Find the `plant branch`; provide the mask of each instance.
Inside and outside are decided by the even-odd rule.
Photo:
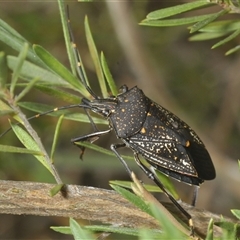
[[[73,217],[79,219],[83,219],[91,221],[99,221],[103,223],[121,226],[140,228],[142,227],[154,229],[159,228],[158,223],[152,217],[138,209],[114,191],[89,187],[73,185],[67,185],[64,191],[52,197],[50,195],[50,190],[56,185],[52,184],[14,181],[6,181],[0,180],[0,213],[5,214],[22,215],[52,216]],[[193,217],[196,231],[200,236],[205,236],[208,223],[211,217],[216,221],[220,221],[222,217],[204,210],[195,208],[184,203],[183,206]],[[166,208],[174,215],[177,215],[185,221],[184,217],[182,217],[172,203],[165,203]],[[221,228],[215,227],[215,235],[221,234]],[[234,220],[227,219],[232,222]]]

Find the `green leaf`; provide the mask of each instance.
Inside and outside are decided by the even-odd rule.
[[[55,196],[58,192],[60,192],[63,187],[65,184],[56,184],[50,191],[50,195],[51,197]]]
[[[222,20],[220,21],[216,21],[211,23],[204,27],[199,30],[201,32],[217,33],[224,32],[231,32],[239,29],[240,27],[240,21],[238,20]]]
[[[232,209],[231,211],[234,216],[240,220],[240,210],[236,209]]]
[[[149,208],[149,205],[145,203],[142,199],[129,191],[121,187],[114,185],[110,184],[111,187],[121,195],[136,206],[137,207],[143,211],[151,215],[152,215],[152,213]]]
[[[147,15],[147,19],[155,20],[160,19],[161,19],[179,14],[185,12],[202,7],[211,5],[212,4],[206,1],[194,1],[196,2],[187,3],[175,6],[162,9],[158,10],[152,12]]]
[[[15,124],[11,124],[13,130],[16,135],[21,142],[27,149],[32,150],[38,152],[42,152],[37,144],[27,132],[17,125]],[[41,164],[45,167],[53,174],[51,167],[49,166],[47,161],[46,160],[44,156],[38,155],[34,155]]]
[[[212,218],[211,218],[208,225],[207,235],[205,240],[213,240],[213,225],[214,223]]]
[[[130,181],[125,181],[113,180],[108,182],[111,184],[116,185],[124,188],[131,189],[132,189],[132,182]],[[146,189],[147,191],[152,192],[162,192],[162,190],[157,186],[153,185],[143,184],[143,185]]]
[[[23,47],[24,44],[27,43],[30,45],[31,45],[29,42],[16,31],[5,22],[4,21],[0,19],[0,41],[4,42],[7,45],[14,49],[18,52],[20,52]],[[38,65],[42,66],[43,65],[39,59],[36,56],[31,48],[29,48],[27,54],[27,58]]]
[[[86,230],[85,230],[81,227],[80,226],[74,219],[70,218],[70,228],[75,240],[81,240],[85,239],[88,240],[92,239],[94,240],[95,238],[91,233]]]
[[[27,61],[24,61],[23,65],[20,72],[20,76],[25,79],[32,79],[36,77],[39,78],[39,82],[43,82],[49,85],[53,85],[62,86],[70,88],[71,87],[72,89],[72,86],[70,85],[64,80],[59,76],[51,72],[50,71],[36,65]],[[16,68],[17,62],[17,57],[13,56],[7,56],[7,61],[8,67],[12,70],[14,70]]]
[[[20,75],[20,71],[25,60],[27,55],[28,49],[29,47],[27,43],[25,43],[22,48],[20,53],[18,57],[16,68],[14,69],[11,81],[10,89],[10,93],[13,97],[14,93],[14,90],[18,79]]]
[[[112,77],[111,73],[109,69],[104,55],[102,51],[101,53],[101,63],[103,70],[105,76],[109,87],[111,92],[114,96],[117,96],[118,92],[118,90],[114,81]]]
[[[59,135],[59,133],[61,126],[64,116],[65,115],[61,115],[57,123],[56,128],[54,134],[53,142],[52,144],[51,153],[50,157],[52,161],[53,164],[54,161],[54,155],[56,148],[57,142]]]
[[[150,204],[150,209],[152,213],[153,216],[158,220],[163,231],[162,239],[182,239],[182,240],[186,239],[186,236],[176,228],[174,224],[172,223],[167,214],[166,214],[153,204]]]
[[[7,80],[7,75],[8,71],[7,66],[5,53],[4,52],[0,52],[0,89],[4,89],[5,88],[5,84]]]
[[[66,102],[73,103],[80,103],[82,98],[82,97],[72,94],[68,92],[65,91],[67,90],[63,90],[53,87],[54,86],[44,85],[35,85],[35,88],[46,94],[55,98],[61,99],[62,100]]]
[[[71,85],[77,89],[82,95],[88,98],[89,96],[89,94],[85,88],[77,78],[72,75],[73,74],[55,58],[47,51],[45,49],[38,45],[34,45],[34,50],[36,54],[52,71],[56,73]]]
[[[237,30],[226,38],[221,41],[220,41],[214,45],[213,44],[212,49],[214,49],[230,41],[236,37],[240,34],[240,29]]]
[[[17,147],[13,146],[4,145],[0,145],[0,150],[1,152],[16,153],[20,153],[27,154],[36,155],[43,156],[43,153],[40,151],[32,150],[24,148]]]
[[[212,22],[219,17],[223,15],[229,11],[225,9],[220,11],[219,12],[214,14],[208,18],[198,22],[191,27],[190,29],[190,33],[194,33],[195,32]]]
[[[98,54],[97,49],[92,36],[91,30],[89,25],[87,15],[85,18],[85,32],[86,34],[87,42],[92,59],[93,60],[96,72],[100,86],[102,94],[104,98],[108,97],[108,94],[104,77],[100,62],[100,60]]]
[[[139,230],[134,228],[130,228],[117,226],[99,225],[91,225],[87,226],[84,226],[84,229],[90,230],[96,232],[104,232],[115,233],[128,235],[133,236],[138,236],[139,234]],[[152,231],[154,231],[153,229]]]
[[[1,100],[0,101],[0,115],[5,115],[10,113],[14,113],[13,109],[9,107],[6,103]]]
[[[52,226],[49,228],[55,231],[63,234],[67,234],[72,235],[72,233],[70,227],[63,226],[59,227]]]
[[[7,23],[0,19],[0,26],[1,32],[4,31],[9,34],[10,34],[15,37],[22,40],[22,42],[27,42],[27,40],[14,29],[9,25]]]
[[[155,172],[157,176],[160,180],[161,182],[167,190],[175,199],[179,199],[179,196],[174,186],[169,177],[165,175],[159,171],[157,171]]]
[[[71,68],[73,75],[76,76],[76,63],[72,48],[73,48],[72,45],[69,34],[68,25],[69,24],[68,21],[66,13],[66,7],[63,1],[58,1],[59,10],[61,19],[61,22],[63,30],[64,35],[65,43],[67,50],[67,52]]]
[[[207,15],[203,15],[191,17],[177,19],[157,20],[142,20],[144,21],[140,22],[140,25],[148,26],[159,27],[165,27],[174,26],[185,25],[202,21],[212,16],[214,14],[205,14]]]
[[[30,82],[15,98],[15,103],[16,103],[26,95],[35,85],[37,81],[40,81],[38,80],[40,79],[36,78],[31,81]]]
[[[204,33],[206,32],[202,33],[199,33],[194,35],[189,38],[190,41],[200,41],[209,40],[221,37],[226,35],[228,33],[224,32],[222,32],[216,33],[218,32],[212,33],[208,32]]]
[[[152,240],[157,239],[155,240],[163,239],[162,236],[162,232],[155,232],[155,231],[151,229],[152,230],[148,229],[140,229],[139,234],[139,238],[137,239],[142,240],[147,240],[151,239]]]
[[[225,54],[227,56],[239,50],[240,50],[240,45],[239,45],[237,46],[236,46],[233,48],[227,51]]]

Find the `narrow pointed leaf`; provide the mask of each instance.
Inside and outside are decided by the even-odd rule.
[[[128,200],[140,209],[145,212],[151,215],[152,217],[152,214],[148,205],[141,198],[127,190],[121,187],[114,185],[112,185],[110,184],[111,187],[125,198]]]
[[[163,231],[163,239],[177,239],[182,240],[186,239],[186,236],[173,224],[171,220],[165,212],[160,209],[156,206],[152,204],[150,204],[150,208],[153,216],[158,220],[161,227]]]
[[[16,153],[20,153],[27,154],[36,155],[43,156],[42,152],[28,149],[19,147],[5,145],[1,145],[0,143],[0,150],[1,152]]]
[[[105,76],[109,87],[111,92],[114,96],[117,96],[118,92],[118,90],[114,81],[112,77],[111,73],[109,69],[104,55],[102,51],[101,53],[101,63],[103,70]]]
[[[209,32],[202,32],[204,33],[199,33],[194,35],[189,38],[190,41],[200,41],[209,40],[221,37],[227,35],[225,34],[229,34],[225,32],[221,32],[217,33],[218,32],[213,33]]]
[[[207,240],[213,240],[213,222],[214,224],[213,219],[210,219],[208,226],[207,234],[206,239]]]
[[[72,233],[70,227],[63,226],[59,227],[52,226],[49,228],[55,231],[55,232],[59,232],[59,233],[72,235]]]
[[[165,175],[159,171],[156,171],[156,174],[158,178],[159,178],[161,182],[168,191],[169,192],[170,192],[172,196],[176,199],[179,199],[179,196],[174,186],[169,177]]]
[[[134,228],[121,227],[117,226],[98,225],[90,225],[88,226],[84,226],[84,229],[90,230],[96,232],[104,232],[115,233],[128,235],[133,236],[139,236],[139,230]],[[152,229],[151,230],[152,232],[156,232]]]
[[[72,234],[73,235],[75,240],[88,240],[95,239],[95,238],[89,231],[85,230],[81,227],[80,226],[74,219],[70,218],[70,227]]]
[[[76,63],[74,55],[72,49],[72,42],[71,44],[68,28],[68,21],[66,13],[66,7],[63,1],[58,1],[59,10],[61,19],[61,23],[62,25],[65,42],[66,47],[69,61],[70,62],[71,70],[74,76],[76,76]]]
[[[13,130],[18,138],[27,149],[32,150],[39,152],[41,152],[40,148],[39,147],[29,134],[19,126],[17,125],[11,124]],[[51,167],[48,164],[44,156],[36,155],[34,155],[41,164],[45,167],[52,173]]]
[[[234,216],[240,220],[240,210],[236,209],[232,209],[231,211]]]
[[[240,50],[240,45],[237,46],[227,51],[225,54],[227,56],[235,52]]]
[[[190,29],[190,33],[193,33],[197,31],[210,23],[214,21],[214,20],[228,12],[229,11],[225,9],[218,12],[219,13],[214,14],[208,18],[198,22],[191,27]]]
[[[141,228],[139,233],[139,237],[138,240],[149,240],[147,239],[156,240],[163,239],[162,236],[162,232],[160,232],[160,230],[157,232],[153,231],[155,230],[145,229]]]
[[[59,133],[61,126],[64,116],[65,115],[61,115],[57,123],[56,128],[54,133],[53,144],[52,142],[51,154],[50,156],[53,164],[54,161],[54,155],[56,148],[57,142],[59,135]]]
[[[98,79],[102,93],[102,94],[105,99],[108,95],[105,81],[103,73],[101,66],[99,57],[97,49],[93,39],[92,35],[88,21],[88,19],[89,18],[85,17],[85,31],[88,45],[92,59],[94,63],[95,68]]]
[[[0,89],[4,89],[6,81],[7,81],[7,74],[8,70],[7,68],[6,57],[4,52],[0,52]]]
[[[184,18],[161,20],[142,20],[144,21],[140,22],[140,25],[148,26],[161,27],[165,27],[174,26],[185,25],[195,23],[206,19],[212,16],[212,14],[205,14],[207,15],[203,15],[197,16]]]
[[[71,85],[77,89],[82,95],[88,98],[89,96],[89,94],[85,88],[77,78],[72,75],[73,74],[55,58],[47,51],[45,49],[38,45],[34,45],[34,50],[36,54],[52,71],[56,73]]]
[[[212,49],[214,49],[230,41],[236,37],[240,34],[240,29],[237,30],[229,36],[224,39],[221,41],[220,41],[214,45],[213,44]]]
[[[19,78],[21,69],[24,62],[26,58],[28,50],[29,47],[27,43],[26,42],[23,46],[23,47],[18,57],[18,59],[16,67],[13,72],[10,88],[10,92],[13,96],[14,95],[14,91],[18,78]]]
[[[0,19],[0,40],[18,52],[20,52],[24,44],[27,43],[30,45],[32,45],[23,37],[9,25],[7,23]],[[43,65],[40,60],[40,59],[37,58],[32,49],[33,48],[29,48],[27,54],[27,58],[29,59],[33,62],[40,66],[44,66]]]
[[[32,79],[36,77],[38,77],[40,82],[43,82],[48,84],[49,85],[58,85],[67,87],[68,85],[70,88],[70,85],[64,80],[59,76],[46,69],[45,69],[27,61],[24,61],[24,63],[21,69],[20,76],[28,79]],[[14,70],[16,68],[17,62],[17,57],[13,56],[7,56],[7,61],[8,67],[12,70]]]
[[[74,104],[75,103],[80,103],[82,98],[82,97],[72,94],[68,92],[65,91],[67,90],[63,90],[53,87],[52,85],[51,87],[48,85],[38,85],[38,83],[35,87],[35,88],[44,93],[52,97],[63,100],[63,101]]]
[[[239,29],[240,27],[240,21],[238,20],[220,20],[222,21],[217,21],[213,22],[202,28],[198,31],[203,32],[219,33],[222,32],[231,32]]]
[[[109,181],[110,184],[116,185],[124,188],[131,189],[132,189],[132,182],[130,181],[123,181],[116,180],[112,181]],[[147,191],[152,192],[162,192],[162,191],[158,186],[146,184],[143,184],[144,188],[146,188]]]
[[[147,15],[147,19],[155,20],[160,19],[161,19],[179,14],[185,12],[198,8],[211,5],[212,4],[206,1],[203,1],[199,0],[201,1],[196,1],[175,6],[162,9],[158,10],[152,12]]]
[[[16,96],[15,101],[16,103],[26,95],[35,85],[37,81],[40,81],[38,80],[40,79],[36,78],[32,80],[20,93]]]

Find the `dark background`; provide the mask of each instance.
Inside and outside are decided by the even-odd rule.
[[[185,26],[169,28],[153,28],[136,25],[151,11],[179,3],[170,1],[137,1],[125,2],[127,8],[124,13],[130,12],[131,18],[113,13],[114,9],[121,13],[117,2],[106,3],[102,1],[91,3],[80,3],[68,1],[73,32],[94,90],[99,93],[99,87],[94,85],[96,78],[85,39],[84,26],[84,15],[88,16],[94,39],[99,51],[103,51],[106,57],[113,76],[119,87],[125,83],[130,87],[137,85],[152,99],[172,111],[192,126],[203,140],[211,155],[217,171],[217,178],[213,181],[204,183],[201,187],[197,206],[220,214],[231,216],[230,209],[239,208],[239,171],[237,161],[240,152],[239,143],[239,57],[238,53],[228,57],[224,56],[224,52],[238,43],[239,38],[215,50],[209,49],[216,41],[198,42],[188,42],[189,34]],[[110,157],[87,150],[82,163],[79,159],[79,150],[70,143],[70,139],[77,136],[91,131],[89,124],[82,124],[65,121],[61,130],[61,134],[55,157],[55,163],[65,183],[78,184],[108,188],[108,180],[125,180],[129,179],[123,168],[115,157]],[[0,2],[0,17],[15,29],[30,42],[41,45],[49,51],[61,62],[69,67],[63,36],[57,2],[53,1],[35,2],[31,1],[21,1],[13,2]],[[49,230],[50,225],[68,225],[68,219],[36,217],[30,216],[5,216],[0,216],[0,239],[58,239],[66,237]],[[0,179],[11,180],[54,182],[49,173],[32,157],[14,154],[0,154]],[[50,150],[56,119],[46,116],[31,122],[38,131],[45,146]],[[30,100],[56,106],[60,106],[65,104],[34,90],[23,100]],[[184,184],[176,183],[178,192],[184,201],[190,202],[192,189]],[[0,144],[15,145],[20,145],[12,132],[0,139]],[[108,148],[111,143],[117,141],[114,136],[104,136],[97,143],[101,146]],[[127,42],[129,35],[118,27],[131,27],[133,23],[133,29],[131,37],[134,41],[133,46]],[[18,55],[15,51],[0,42],[0,50],[13,55]],[[0,118],[0,125],[1,132],[9,127],[7,118]],[[147,181],[141,172],[134,163],[129,163],[140,178]],[[33,113],[25,112],[29,117]],[[127,149],[125,154],[132,154]],[[202,12],[215,11],[211,9]],[[113,15],[109,14],[109,8]]]

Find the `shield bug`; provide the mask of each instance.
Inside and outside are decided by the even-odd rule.
[[[78,51],[74,43],[73,50],[77,64],[77,71],[80,79],[93,99],[83,98],[81,104],[55,109],[51,112],[72,107],[77,107],[85,109],[88,118],[94,129],[92,133],[71,139],[73,144],[77,145],[78,142],[87,141],[93,142],[102,135],[113,131],[121,143],[111,144],[110,148],[122,163],[131,177],[131,171],[123,158],[118,151],[119,148],[128,147],[133,151],[135,161],[145,174],[156,183],[182,213],[186,216],[193,231],[193,225],[191,216],[164,187],[161,182],[157,177],[155,171],[159,171],[177,180],[191,185],[198,186],[206,180],[211,180],[215,178],[215,170],[210,156],[203,143],[198,136],[187,124],[172,113],[158,104],[154,102],[143,93],[143,91],[136,86],[130,89],[124,85],[117,96],[110,96],[106,98],[102,98],[97,96],[88,85],[84,77],[83,70]],[[100,132],[90,115],[89,111],[99,114],[109,122],[109,129]],[[140,155],[149,163],[150,167],[148,167],[141,162]],[[72,32],[68,23],[70,39],[74,42]],[[47,113],[42,113],[37,116],[44,115]]]

